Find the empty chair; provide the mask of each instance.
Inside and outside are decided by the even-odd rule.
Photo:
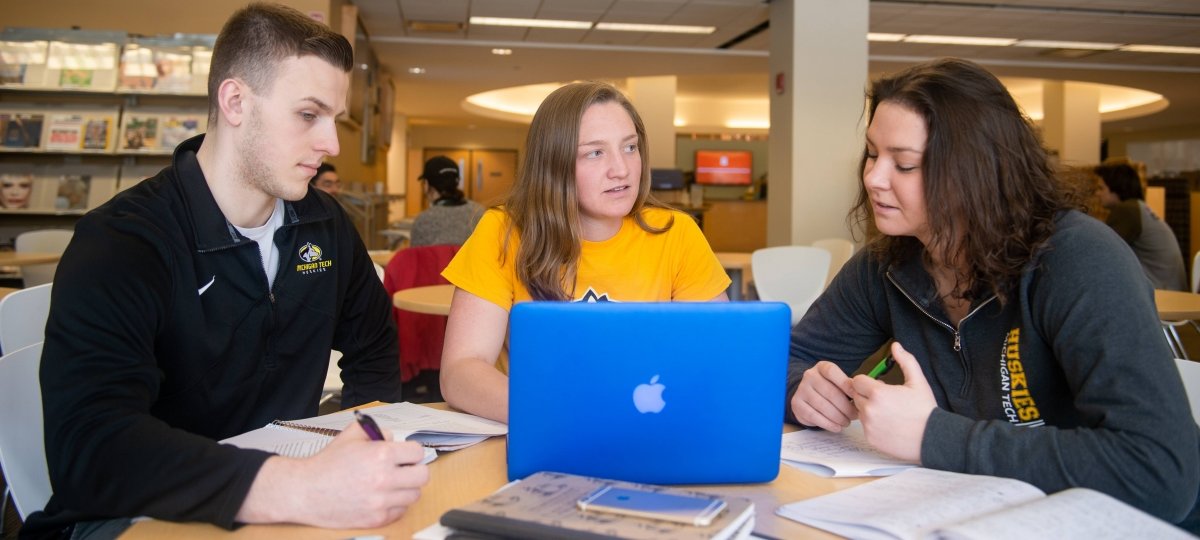
[[[1197,251],[1193,259],[1193,263],[1191,269],[1191,292],[1200,292],[1200,251]]]
[[[752,255],[751,269],[758,295],[761,300],[786,302],[791,307],[792,325],[796,324],[815,300],[824,290],[829,273],[832,255],[825,249],[809,246],[783,246],[755,250]]]
[[[51,283],[14,291],[0,300],[0,351],[7,353],[44,340],[44,333],[50,305]]]
[[[15,239],[14,248],[16,252],[63,253],[73,236],[73,230],[55,229],[45,229],[21,233]],[[25,288],[52,282],[55,272],[58,263],[31,265],[24,266],[21,270]]]
[[[42,407],[38,374],[43,343],[38,342],[0,357],[0,420],[0,465],[3,469],[13,501],[22,520],[32,513],[43,509],[52,493],[45,454]]]
[[[851,241],[843,238],[828,238],[818,240],[813,242],[812,246],[824,249],[831,253],[831,260],[829,272],[826,281],[826,286],[833,279],[843,266],[851,257],[854,253],[855,247]]]
[[[1196,421],[1200,423],[1200,363],[1185,359],[1176,358],[1175,360],[1182,379],[1193,416]]]

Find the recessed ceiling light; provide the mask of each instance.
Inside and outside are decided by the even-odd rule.
[[[1173,53],[1178,54],[1200,54],[1200,47],[1189,47],[1161,45],[1130,44],[1121,46],[1118,50],[1129,52]]]
[[[471,24],[477,25],[494,26],[505,26],[526,27],[588,30],[592,28],[592,23],[587,21],[552,20],[548,19],[530,19],[487,17],[480,17],[472,16],[469,20]]]
[[[598,30],[647,32],[670,33],[699,34],[710,34],[714,32],[716,28],[711,26],[664,25],[660,24],[618,23],[606,22],[599,22],[594,26]]]
[[[904,42],[913,43],[938,44],[963,45],[986,46],[1007,46],[1011,45],[1017,41],[1017,39],[1005,38],[963,36],[923,35],[909,35],[903,39]]]
[[[493,48],[491,50],[492,54],[504,56],[511,55],[513,51],[511,49],[503,48]]]
[[[885,42],[897,42],[903,40],[907,34],[887,33],[877,33],[869,32],[867,36],[868,41]]]
[[[1042,40],[1020,40],[1013,44],[1014,46],[1040,48],[1055,49],[1072,49],[1095,50],[1116,50],[1121,45],[1113,43],[1086,42],[1068,41]]]
[[[407,70],[409,74],[420,75],[426,73],[426,69],[421,67],[411,67]]]

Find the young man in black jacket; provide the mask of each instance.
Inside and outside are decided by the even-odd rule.
[[[353,54],[346,39],[291,8],[254,3],[232,15],[216,41],[209,80],[209,133],[180,144],[169,167],[84,217],[58,268],[41,367],[47,458],[54,494],[44,511],[30,516],[21,536],[114,537],[136,516],[217,524],[289,522],[326,527],[364,528],[383,525],[400,517],[429,479],[419,444],[372,441],[352,424],[322,452],[301,460],[217,444],[218,440],[282,419],[315,416],[331,348],[343,351],[344,405],[400,399],[396,333],[387,297],[352,223],[334,200],[307,185],[324,158],[339,153],[335,117],[343,112]]]

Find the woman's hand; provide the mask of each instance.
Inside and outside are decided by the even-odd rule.
[[[894,342],[891,349],[893,358],[902,371],[905,382],[901,385],[890,385],[863,375],[856,376],[850,382],[850,393],[868,441],[876,449],[903,460],[920,462],[921,445],[926,424],[932,411],[937,405],[933,394],[915,357],[898,342]]]
[[[836,365],[827,361],[821,361],[805,372],[801,381],[791,400],[792,410],[797,420],[802,424],[838,433],[859,415],[850,397],[850,378]]]

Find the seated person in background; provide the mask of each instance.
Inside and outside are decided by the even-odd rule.
[[[448,245],[462,245],[471,234],[483,213],[483,208],[477,203],[466,198],[464,193],[459,189],[459,169],[454,161],[444,156],[435,156],[425,163],[423,174],[419,178],[425,182],[426,198],[432,200],[431,206],[417,216],[412,225],[410,246]]]
[[[500,358],[507,331],[508,312],[514,303],[533,300],[594,302],[607,301],[725,301],[729,280],[696,223],[685,214],[664,208],[650,197],[649,151],[642,121],[631,103],[613,86],[593,81],[563,86],[546,97],[533,118],[527,138],[527,150],[513,189],[504,206],[488,210],[472,235],[443,274],[455,286],[442,358],[441,387],[447,402],[460,410],[507,422],[508,402],[507,358]],[[613,339],[621,339],[620,328],[613,328]]]
[[[209,79],[210,133],[187,140],[176,149],[171,166],[81,218],[57,271],[40,370],[49,474],[54,493],[44,511],[32,514],[22,530],[23,537],[114,537],[138,515],[173,521],[201,521],[231,529],[236,523],[297,523],[334,528],[372,528],[395,520],[415,501],[428,477],[420,445],[409,442],[374,442],[353,422],[320,453],[308,458],[290,458],[216,443],[274,420],[315,416],[331,348],[342,351],[343,403],[350,407],[374,400],[399,401],[396,330],[387,297],[350,218],[332,200],[311,191],[307,182],[323,158],[339,152],[335,117],[343,113],[353,55],[348,40],[295,9],[272,4],[252,4],[234,13],[216,40]]]
[[[340,191],[340,179],[333,165],[326,163],[321,163],[317,170],[317,173],[310,179],[310,185],[335,197]]]
[[[1152,289],[1131,251],[1104,225],[1072,208],[1033,127],[998,80],[976,64],[953,58],[920,64],[871,84],[860,194],[852,215],[866,230],[868,244],[843,269],[793,330],[786,410],[789,421],[837,432],[858,418],[871,445],[885,453],[935,469],[1016,478],[1051,493],[1079,485],[1103,492],[1193,532],[1199,531],[1195,504],[1200,485],[1200,435],[1157,316]],[[891,352],[906,381],[898,386],[850,373],[890,338]]]
[[[1094,170],[1102,181],[1098,190],[1101,203],[1109,212],[1106,222],[1134,251],[1146,275],[1157,289],[1184,291],[1189,289],[1184,260],[1176,237],[1170,227],[1150,210],[1144,201],[1143,189],[1139,174],[1131,165],[1123,163],[1098,165]]]

